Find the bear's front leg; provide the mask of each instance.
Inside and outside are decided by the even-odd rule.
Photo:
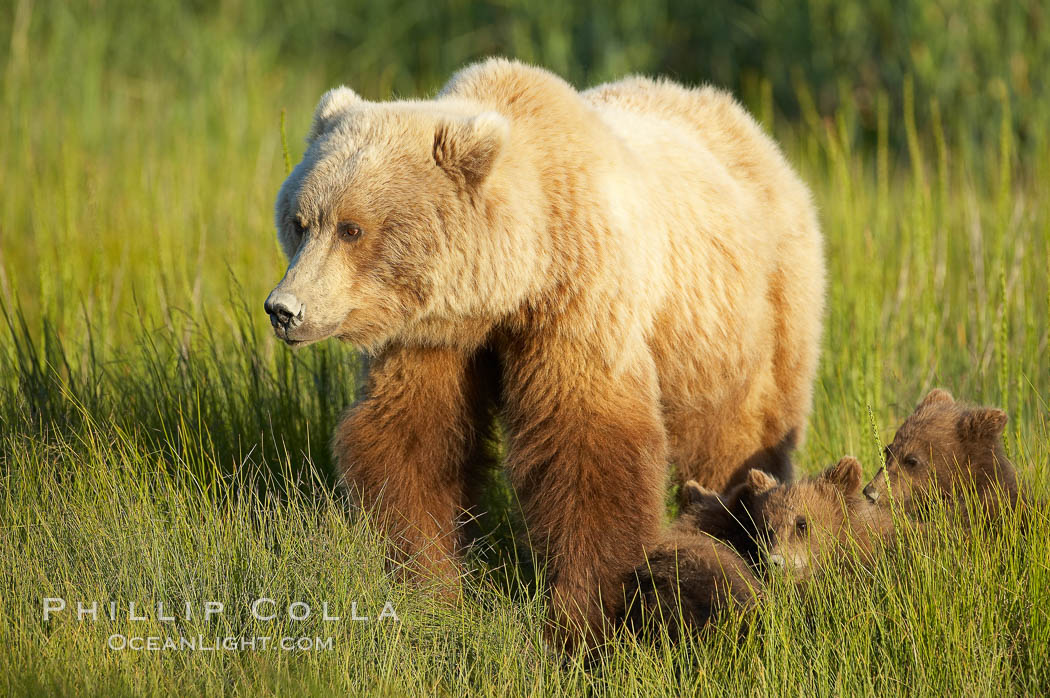
[[[479,443],[485,436],[491,398],[490,369],[484,352],[469,353],[449,348],[398,348],[381,355],[370,369],[366,398],[349,410],[337,428],[333,440],[334,457],[351,493],[387,535],[391,545],[390,559],[402,571],[458,585],[459,571],[457,560],[460,519],[471,504],[468,499],[476,484]]]
[[[666,438],[660,414],[655,368],[647,351],[610,367],[601,356],[581,356],[578,345],[547,340],[508,353],[505,359],[505,411],[509,435],[508,474],[524,506],[530,542],[547,568],[556,638],[570,648],[576,644],[591,645],[603,639],[608,622],[623,604],[623,576],[643,560],[644,550],[653,546],[660,528],[666,479]]]

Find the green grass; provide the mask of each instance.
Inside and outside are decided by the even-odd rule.
[[[908,547],[867,573],[835,575],[802,592],[778,584],[739,643],[734,618],[698,642],[649,649],[621,640],[593,667],[542,651],[543,608],[509,495],[499,491],[462,600],[449,603],[385,577],[377,539],[335,489],[327,441],[341,410],[353,400],[361,366],[350,348],[329,344],[291,353],[272,338],[260,305],[284,268],[272,227],[272,202],[285,170],[280,133],[283,108],[294,161],[318,95],[337,77],[282,58],[287,42],[264,35],[254,14],[244,30],[230,9],[202,19],[158,10],[167,32],[48,7],[46,22],[23,1],[9,15],[0,140],[0,672],[4,694],[286,694],[302,686],[305,693],[582,693],[658,695],[1046,694],[1050,689],[1050,523],[1044,517],[974,540],[945,528],[937,545]],[[983,123],[962,122],[910,86],[875,99],[876,141],[868,142],[864,107],[846,98],[831,112],[799,82],[800,119],[777,119],[775,132],[815,193],[826,235],[830,285],[825,344],[808,438],[798,455],[799,469],[811,473],[849,452],[877,468],[880,445],[928,388],[942,385],[961,398],[1008,408],[1007,447],[1026,485],[1039,497],[1050,495],[1050,196],[1050,145],[1045,137],[1016,138],[1010,91],[982,91],[976,113],[997,115]],[[107,650],[107,637],[114,633],[333,637],[333,650],[304,652],[132,652]],[[41,620],[43,599],[192,603],[199,615],[179,623]],[[368,96],[434,88],[437,70],[406,79],[422,53],[400,62],[366,41],[354,55]],[[245,605],[257,597],[338,605],[344,621],[254,621]],[[350,623],[348,604],[354,600],[372,617],[391,600],[401,622]],[[206,599],[226,602],[227,613],[211,624],[199,616]],[[454,64],[466,58],[453,41],[441,59]],[[754,110],[772,122],[771,99],[757,99]],[[546,44],[534,56],[560,65]],[[959,135],[976,127],[984,138],[972,142]]]

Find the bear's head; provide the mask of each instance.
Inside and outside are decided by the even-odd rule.
[[[1016,488],[1012,467],[1003,452],[1001,437],[1007,421],[1007,414],[1000,409],[967,407],[956,402],[948,392],[937,389],[930,392],[898,429],[891,444],[885,448],[885,465],[865,488],[863,493],[873,502],[884,500],[887,493],[909,514],[919,514],[933,498],[954,495],[965,489],[982,493],[994,486]]]
[[[834,553],[841,552],[845,543],[867,536],[865,527],[869,525],[867,508],[875,508],[860,496],[862,477],[861,465],[855,458],[846,457],[817,476],[789,484],[781,484],[761,470],[751,470],[745,483],[751,498],[751,511],[757,531],[757,542],[763,554],[764,561],[772,568],[785,568],[800,576],[806,576],[821,568]]]
[[[426,325],[432,335],[443,322],[475,320],[483,307],[490,310],[500,272],[484,245],[499,247],[499,240],[485,239],[499,211],[488,188],[509,137],[508,120],[471,102],[454,99],[376,103],[367,102],[346,87],[326,92],[316,110],[303,159],[288,176],[276,199],[275,218],[279,242],[290,262],[284,277],[268,296],[265,306],[277,336],[293,346],[336,337],[371,350]]]
[[[673,526],[674,530],[686,533],[703,533],[725,542],[746,559],[756,562],[758,550],[755,544],[755,526],[750,510],[751,502],[751,491],[746,483],[733,486],[723,495],[700,485],[694,480],[688,480],[682,486],[679,493],[679,516]]]

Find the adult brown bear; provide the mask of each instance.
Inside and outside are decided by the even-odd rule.
[[[496,58],[465,68],[433,99],[369,103],[345,87],[329,91],[317,108],[304,157],[279,192],[276,208],[278,238],[292,263],[265,303],[278,336],[292,345],[339,337],[375,355],[365,397],[346,414],[332,441],[345,480],[388,532],[399,557],[452,580],[456,579],[457,520],[474,506],[493,412],[498,409],[507,436],[505,468],[525,508],[530,539],[550,566],[555,621],[582,629],[599,629],[623,594],[616,586],[658,534],[668,462],[684,477],[719,490],[757,466],[784,477],[787,451],[804,432],[819,349],[825,287],[822,242],[810,195],[771,140],[727,93],[634,77],[580,93],[548,71]]]

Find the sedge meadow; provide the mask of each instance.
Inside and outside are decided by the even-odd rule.
[[[802,590],[776,583],[752,618],[729,618],[702,638],[653,648],[621,637],[592,664],[544,651],[542,571],[534,569],[513,495],[498,482],[471,555],[464,597],[451,602],[384,576],[381,543],[367,521],[351,510],[332,472],[328,439],[341,412],[353,402],[364,366],[351,348],[331,342],[292,352],[273,337],[261,303],[286,266],[273,233],[273,199],[286,171],[282,125],[295,163],[318,96],[343,81],[371,99],[430,94],[459,66],[491,51],[543,63],[583,87],[633,71],[660,73],[666,63],[624,28],[633,21],[673,43],[680,34],[626,3],[594,25],[533,3],[465,3],[436,16],[425,2],[407,2],[397,13],[374,1],[343,11],[309,4],[279,7],[228,2],[211,9],[118,2],[19,2],[0,8],[0,447],[0,684],[5,695],[333,694],[726,695],[1036,695],[1050,693],[1050,526],[1045,509],[980,537],[965,537],[945,521],[931,544],[904,546],[868,571],[831,575]],[[929,50],[916,35],[903,71],[873,91],[863,72],[787,71],[783,80],[751,71],[729,85],[773,134],[815,194],[826,242],[829,288],[824,344],[807,438],[795,461],[808,474],[853,453],[873,475],[896,426],[932,386],[1009,412],[1005,447],[1034,498],[1050,500],[1050,100],[1042,84],[1050,43],[1016,39],[1050,20],[1036,3],[1018,3],[996,20],[1017,49],[986,75],[962,58],[939,83],[930,79]],[[288,651],[136,651],[107,645],[111,635],[318,638],[332,642]],[[44,598],[203,605],[220,599],[224,614],[42,620]],[[389,602],[398,622],[332,622],[283,612],[296,602],[348,606],[350,599],[376,614]],[[731,80],[714,49],[695,79]],[[956,40],[988,49],[997,45],[974,20],[972,33]],[[249,609],[263,597],[282,612],[262,618]],[[965,22],[987,11],[946,2]],[[920,11],[916,27],[956,27]],[[861,32],[844,2],[840,30]],[[310,41],[312,27],[348,26]],[[801,3],[816,17],[824,3]]]

